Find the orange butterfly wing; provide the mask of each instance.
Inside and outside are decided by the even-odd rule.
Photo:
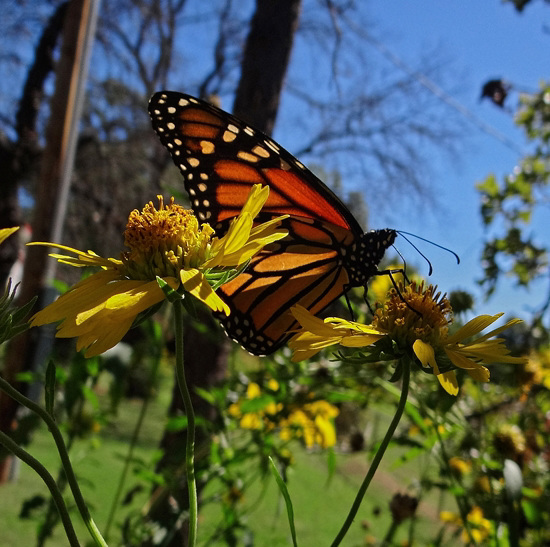
[[[224,234],[228,221],[240,212],[252,185],[259,183],[270,186],[270,194],[258,220],[263,221],[282,214],[291,215],[282,224],[290,233],[285,239],[269,246],[253,260],[241,275],[218,289],[231,309],[231,316],[218,316],[228,334],[253,354],[268,354],[286,342],[296,324],[289,310],[291,306],[299,303],[317,314],[352,286],[364,285],[369,276],[374,275],[386,248],[394,242],[395,231],[381,230],[364,234],[356,220],[331,190],[289,153],[268,137],[231,115],[209,104],[184,94],[165,91],[155,94],[151,99],[149,109],[154,128],[180,170],[194,210],[200,220],[210,223],[219,234]]]

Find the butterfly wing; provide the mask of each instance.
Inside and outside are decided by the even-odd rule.
[[[228,334],[250,352],[259,355],[270,353],[285,343],[297,325],[290,313],[290,307],[299,303],[315,314],[321,311],[351,286],[363,284],[376,268],[385,248],[391,244],[385,232],[364,234],[359,224],[346,207],[320,180],[289,153],[268,137],[231,115],[209,104],[187,95],[162,90],[151,98],[149,110],[154,128],[182,174],[193,208],[199,219],[212,225],[222,235],[229,220],[239,214],[253,184],[261,183],[270,187],[269,197],[260,214],[261,221],[283,214],[291,215],[281,223],[290,232],[286,238],[268,246],[253,259],[245,271],[218,290],[231,309],[230,316],[218,316]],[[358,264],[362,265],[357,275]]]
[[[149,111],[155,131],[170,152],[174,162],[181,172],[195,212],[200,220],[208,222],[215,227],[218,222],[237,216],[244,204],[252,185],[259,183],[270,186],[270,195],[262,210],[263,214],[279,215],[283,214],[319,220],[344,228],[358,235],[364,232],[346,207],[332,191],[310,171],[273,140],[231,115],[214,106],[187,95],[175,92],[161,91],[152,96],[149,106]]]
[[[353,237],[349,231],[317,220],[295,217],[289,217],[282,222],[282,227],[288,230],[290,236],[265,248],[262,252],[252,259],[246,270],[236,278],[218,289],[223,293],[222,299],[230,304],[231,314],[227,317],[220,317],[228,335],[239,342],[247,350],[256,355],[269,354],[286,342],[297,325],[289,310],[294,305],[299,303],[316,315],[342,294],[349,284],[348,274],[343,264],[339,249],[352,243]]]

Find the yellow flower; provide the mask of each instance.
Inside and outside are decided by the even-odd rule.
[[[292,410],[287,418],[281,421],[279,425],[281,427],[280,436],[283,440],[289,440],[297,436],[302,438],[307,448],[311,448],[316,444],[323,448],[327,448],[336,445],[336,432],[334,426],[333,420],[339,413],[338,409],[333,405],[323,400],[320,400],[304,404],[297,407]]]
[[[498,428],[494,435],[493,444],[496,450],[501,457],[509,458],[515,460],[522,456],[526,450],[527,446],[527,441],[525,436],[519,426],[515,424],[501,424]]]
[[[458,476],[470,473],[472,468],[472,463],[464,460],[456,456],[454,456],[449,459],[449,466]]]
[[[214,231],[207,223],[200,226],[192,212],[174,203],[173,197],[167,206],[160,195],[158,210],[151,201],[141,212],[135,210],[130,214],[125,233],[125,244],[130,250],[122,253],[120,259],[100,257],[91,251],[84,252],[65,246],[49,243],[34,243],[54,247],[76,255],[52,254],[59,262],[77,267],[95,266],[103,269],[79,282],[54,302],[33,316],[30,326],[37,326],[60,321],[56,337],[77,337],[77,349],[87,348],[86,357],[97,355],[116,345],[131,327],[137,315],[163,300],[165,296],[157,281],[158,276],[173,289],[185,291],[207,304],[212,310],[229,314],[229,308],[214,291],[209,282],[225,272],[232,273],[235,268],[243,265],[266,245],[287,236],[287,232],[278,228],[282,216],[253,228],[253,220],[267,199],[270,188],[254,185],[239,217],[233,219],[225,236],[221,238],[214,237]]]
[[[228,409],[229,414],[235,418],[239,419],[239,426],[244,429],[250,429],[257,430],[265,428],[269,430],[274,427],[272,417],[282,409],[282,405],[268,398],[263,398],[260,386],[254,382],[250,382],[247,387],[246,396],[237,402],[230,405]],[[277,391],[279,386],[275,379],[271,379],[268,383],[269,390]],[[259,406],[262,408],[254,408],[254,411],[246,411],[247,407],[254,407]]]
[[[279,435],[281,439],[286,441],[295,438],[301,438],[308,449],[317,444],[323,448],[327,448],[336,444],[336,434],[333,421],[339,412],[335,406],[323,400],[319,400],[303,404],[291,404],[284,418],[280,417],[284,409],[283,404],[274,400],[269,393],[262,393],[261,387],[256,382],[250,382],[247,387],[246,395],[228,407],[228,413],[239,421],[239,426],[244,429],[272,431],[279,427]],[[279,389],[279,383],[274,379],[269,379],[267,386],[269,391],[276,393]]]
[[[477,544],[482,544],[483,541],[488,538],[491,532],[491,521],[484,517],[483,511],[479,506],[474,506],[468,514],[467,516],[467,520],[470,536],[465,528],[462,530],[461,539],[466,544],[471,544],[470,535]],[[459,515],[449,511],[440,511],[440,519],[444,522],[454,525],[458,527],[463,527],[463,522]]]
[[[1,244],[11,235],[19,229],[19,227],[13,227],[9,228],[4,228],[0,229],[0,244]]]
[[[484,315],[474,318],[452,335],[447,332],[452,321],[452,311],[449,301],[431,285],[425,288],[423,284],[413,282],[405,286],[401,285],[399,291],[394,288],[389,291],[389,297],[383,305],[377,308],[371,326],[332,317],[322,320],[315,317],[303,308],[296,307],[291,310],[303,328],[289,342],[289,347],[294,351],[293,360],[298,361],[312,356],[322,349],[337,344],[349,347],[360,347],[371,346],[377,342],[384,343],[384,352],[392,358],[400,358],[407,355],[433,371],[443,388],[452,395],[458,394],[458,385],[453,368],[463,368],[473,379],[484,382],[489,381],[489,370],[481,363],[490,364],[498,362],[520,364],[526,361],[522,358],[511,357],[502,339],[490,339],[521,320],[514,319],[473,341],[466,341],[490,325],[504,314]]]
[[[523,368],[519,371],[518,378],[526,393],[530,390],[533,385],[541,385],[550,390],[550,348],[540,348],[537,351],[533,351],[529,357],[528,361]]]

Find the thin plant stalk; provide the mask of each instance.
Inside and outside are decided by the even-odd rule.
[[[447,475],[453,485],[456,485],[456,480],[449,464],[449,457],[446,450],[446,447],[439,431],[439,424],[437,420],[437,416],[434,415],[434,430],[437,437],[441,452],[441,456],[443,464],[446,468]],[[461,516],[464,528],[472,545],[476,546],[478,545],[472,533],[470,525],[468,521],[468,511],[466,505],[466,501],[462,495],[455,495],[455,499]]]
[[[406,359],[402,359],[401,364],[403,368],[401,394],[395,414],[385,435],[374,457],[370,467],[361,485],[346,519],[342,527],[330,547],[335,547],[339,545],[347,533],[356,516],[368,488],[375,474],[389,444],[399,423],[404,411],[408,395],[410,380],[410,362]]]
[[[54,419],[45,409],[26,397],[13,387],[4,379],[0,377],[0,388],[15,400],[39,416],[47,425],[57,447],[61,461],[63,467],[77,507],[86,526],[96,545],[100,547],[108,547],[98,528],[90,514],[81,492],[73,469],[70,460],[63,437]]]
[[[0,443],[8,450],[34,470],[42,479],[48,488],[53,499],[56,505],[66,533],[69,543],[71,547],[79,547],[79,543],[74,529],[65,503],[62,495],[53,477],[42,464],[4,433],[0,431]]]
[[[176,353],[176,373],[179,389],[181,393],[187,418],[186,445],[186,473],[189,501],[189,524],[188,547],[194,547],[196,543],[198,516],[198,502],[194,462],[195,436],[195,417],[192,403],[184,372],[183,337],[183,307],[181,301],[175,301],[174,306],[175,333]]]

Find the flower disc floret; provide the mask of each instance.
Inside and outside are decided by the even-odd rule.
[[[413,281],[408,285],[390,289],[387,300],[377,308],[371,325],[380,331],[388,333],[398,346],[405,348],[410,347],[417,340],[421,340],[427,343],[434,343],[448,334],[448,326],[452,321],[452,311],[449,301],[441,292],[437,292],[437,287],[429,285],[426,289],[423,282],[419,284]]]
[[[125,244],[130,250],[121,256],[128,275],[131,279],[153,279],[157,276],[162,277],[169,276],[178,277],[180,271],[202,266],[209,256],[213,231],[209,224],[203,224],[199,227],[198,220],[192,212],[175,203],[173,196],[165,207],[162,196],[158,196],[159,202],[158,210],[151,201],[141,212],[137,210],[132,211],[129,217],[125,233]]]

